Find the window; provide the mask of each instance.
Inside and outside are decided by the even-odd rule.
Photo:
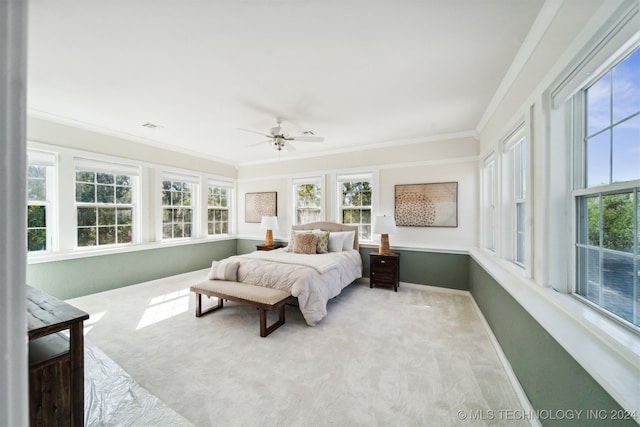
[[[134,189],[138,168],[83,159],[76,159],[75,180],[77,231],[77,246],[82,247],[125,244],[133,242],[135,218]]]
[[[301,178],[293,180],[294,217],[294,224],[304,224],[312,222],[320,221],[322,217],[322,190],[320,178]]]
[[[638,196],[640,191],[640,49],[636,47],[633,51],[610,67],[575,97],[575,105],[584,124],[580,130],[576,158],[577,177],[574,193],[577,213],[576,252],[577,267],[575,294],[635,326],[640,326],[640,301]]]
[[[492,153],[485,158],[482,170],[482,185],[483,190],[482,194],[483,234],[483,247],[495,252],[496,212],[497,195],[496,164],[494,154]]]
[[[506,140],[505,145],[504,177],[505,199],[505,236],[507,240],[504,255],[520,266],[525,267],[525,234],[526,228],[525,224],[526,174],[526,141],[524,135],[524,125],[520,125]]]
[[[358,225],[360,239],[365,240],[372,240],[371,228],[372,218],[371,219],[372,203],[372,177],[370,173],[365,174],[349,175],[339,175],[337,180],[338,184],[339,206],[339,217],[342,224]]]
[[[198,177],[183,176],[165,173],[163,176],[162,187],[162,233],[163,239],[170,239],[189,238],[194,235],[193,225],[194,225],[194,202],[193,197],[196,193],[195,188],[197,184]]]
[[[229,225],[229,207],[231,203],[231,193],[232,189],[229,183],[218,183],[210,181],[208,187],[208,204],[207,221],[208,235],[216,235],[229,234],[230,230]]]
[[[42,251],[46,251],[51,249],[51,245],[49,241],[51,236],[50,228],[52,212],[51,204],[53,199],[53,170],[55,163],[55,154],[29,150],[28,155],[27,180],[27,198],[28,202],[27,211],[27,247],[29,252]]]

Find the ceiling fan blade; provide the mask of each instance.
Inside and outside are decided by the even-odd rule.
[[[247,145],[246,147],[252,147],[264,144],[266,143],[270,144],[273,142],[269,140],[264,140],[266,141],[262,141],[255,143]]]
[[[324,142],[324,137],[310,136],[296,136],[290,139],[297,141],[310,142]]]
[[[261,132],[248,129],[240,128],[235,128],[238,130],[249,132],[257,134],[270,138],[273,136],[271,135],[266,134],[263,132]]]

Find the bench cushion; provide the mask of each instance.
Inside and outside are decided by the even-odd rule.
[[[212,292],[219,293],[254,302],[269,305],[273,305],[289,297],[289,293],[281,290],[237,282],[218,280],[206,280],[191,286],[191,291],[203,293]]]

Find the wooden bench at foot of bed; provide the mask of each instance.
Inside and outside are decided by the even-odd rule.
[[[260,336],[265,337],[285,323],[285,303],[291,295],[287,292],[276,289],[236,282],[219,280],[207,280],[191,286],[190,291],[195,292],[196,299],[195,310],[196,317],[200,317],[206,314],[223,307],[223,300],[228,300],[257,307],[260,313]],[[202,295],[217,297],[218,301],[217,305],[203,311],[201,300]],[[266,321],[266,311],[279,308],[279,320],[267,328]]]

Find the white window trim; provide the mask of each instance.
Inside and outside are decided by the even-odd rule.
[[[142,222],[140,219],[140,166],[130,163],[123,159],[123,161],[101,160],[87,156],[75,156],[74,161],[74,172],[73,189],[74,211],[73,219],[74,227],[74,250],[79,251],[88,251],[95,250],[99,248],[122,247],[140,243],[140,239],[141,233],[140,226]],[[82,170],[93,172],[126,175],[132,177],[132,199],[131,203],[126,205],[132,207],[132,238],[131,242],[102,245],[78,246],[77,235],[78,231],[77,218],[77,210],[79,206],[93,206],[100,207],[101,203],[80,203],[76,201],[75,194],[75,171]],[[116,206],[108,203],[108,207],[118,207]]]
[[[55,152],[36,149],[27,149],[28,166],[33,165],[43,166],[47,167],[46,172],[46,201],[42,203],[46,208],[46,231],[47,241],[46,245],[47,249],[44,251],[29,252],[28,257],[42,256],[54,252],[58,251],[57,224],[58,195],[57,190],[58,186],[56,181],[58,162],[58,156]],[[28,205],[33,204],[28,201]]]
[[[303,184],[315,184],[319,186],[321,195],[320,202],[320,214],[319,221],[326,221],[326,206],[327,194],[326,190],[327,188],[325,184],[326,178],[325,173],[320,175],[299,177],[295,177],[291,179],[288,186],[290,190],[290,196],[289,198],[292,202],[291,210],[292,220],[292,224],[296,225],[297,213],[297,199],[296,186]]]
[[[379,173],[372,170],[370,171],[345,172],[335,173],[335,197],[334,199],[336,204],[335,209],[335,213],[336,217],[335,222],[342,223],[342,206],[340,185],[343,182],[362,180],[366,180],[371,181],[372,192],[371,197],[371,227],[373,231],[373,222],[376,212],[376,207],[378,206],[379,192],[377,189],[379,185]],[[361,242],[374,242],[373,237],[373,232],[371,232],[371,239],[363,239],[362,236],[359,237]]]
[[[481,246],[492,253],[496,253],[497,229],[497,217],[499,208],[498,201],[498,184],[497,177],[498,161],[495,151],[492,150],[480,161],[480,197],[481,201],[480,218]],[[487,209],[491,210],[491,214],[487,213]],[[489,173],[489,178],[485,175]]]
[[[209,177],[204,180],[207,184],[203,189],[201,196],[202,200],[207,202],[202,204],[205,212],[202,216],[203,220],[201,226],[204,235],[209,238],[214,239],[228,236],[234,234],[235,228],[235,186],[234,182],[224,180],[217,178],[213,178]],[[228,233],[222,234],[216,234],[208,235],[208,212],[209,208],[208,201],[208,187],[216,187],[228,189],[227,203],[228,219]]]
[[[157,203],[158,221],[156,227],[156,241],[161,242],[190,241],[202,237],[203,229],[202,222],[207,220],[205,216],[204,219],[202,210],[206,208],[206,203],[202,203],[203,198],[202,195],[208,185],[201,185],[202,177],[189,172],[166,169],[162,169],[159,173],[155,194],[157,194]],[[191,194],[191,236],[179,238],[163,238],[163,210],[165,206],[162,203],[162,182],[166,180],[188,183],[192,185]],[[205,233],[206,235],[206,228],[204,228]]]

